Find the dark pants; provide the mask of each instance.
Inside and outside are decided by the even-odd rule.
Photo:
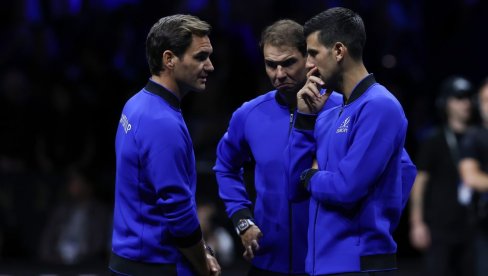
[[[295,274],[281,273],[269,271],[257,268],[253,266],[252,265],[248,273],[248,276],[291,276],[289,275],[296,276],[307,276],[307,274]]]
[[[128,276],[126,275],[135,276],[158,276],[162,275],[169,276],[177,276],[176,265],[170,264],[157,264],[143,263],[134,261],[124,258],[112,253],[109,264],[109,268],[112,275],[117,276]]]
[[[463,243],[443,242],[433,241],[432,245],[425,254],[425,267],[423,276],[465,276],[474,275],[473,248],[469,242]]]
[[[327,274],[327,276],[393,276],[397,275],[397,270],[392,270],[390,271],[368,272],[347,273],[333,274]],[[290,274],[273,272],[265,270],[260,269],[252,266],[248,273],[248,276],[304,276],[308,274]]]
[[[488,230],[486,229],[480,229],[476,236],[476,274],[477,276],[481,276],[488,275]]]
[[[394,276],[398,275],[398,270],[391,270],[389,271],[385,271],[367,272],[359,272],[347,273],[331,274],[327,274],[327,276]]]

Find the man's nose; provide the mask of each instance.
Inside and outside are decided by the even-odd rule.
[[[276,76],[279,80],[280,79],[286,78],[286,72],[284,68],[280,65],[278,65],[276,71]]]
[[[305,65],[307,69],[311,69],[311,68],[315,67],[315,64],[311,61],[309,57],[307,57],[306,61],[306,65]]]
[[[208,60],[204,67],[205,70],[210,72],[214,71],[214,67],[210,59],[208,59]]]

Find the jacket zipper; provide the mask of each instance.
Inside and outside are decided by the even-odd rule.
[[[319,204],[321,204],[317,202],[314,219],[313,237],[313,241],[312,246],[313,246],[312,269],[314,275],[316,274],[315,265],[316,255],[315,251],[316,237],[316,223],[318,214]]]
[[[345,106],[345,105],[344,103],[341,107],[339,114],[339,118],[344,110]]]
[[[293,237],[292,232],[293,234],[293,230],[292,217],[293,219],[292,210],[292,203],[290,202],[288,202],[289,208],[289,273],[291,274],[293,271]]]
[[[290,116],[289,125],[289,129],[288,136],[290,136],[291,132],[291,131],[293,127],[294,114],[292,110],[290,110]]]
[[[293,225],[292,220],[293,216],[292,209],[292,204],[289,200],[288,202],[289,212],[289,273],[291,274],[293,271]],[[290,109],[290,113],[289,128],[288,137],[290,136],[293,125],[294,117],[294,113],[293,109]]]

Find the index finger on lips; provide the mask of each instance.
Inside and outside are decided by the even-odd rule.
[[[318,70],[317,67],[314,67],[308,71],[306,75],[307,78],[310,78],[310,76],[314,75],[317,71]]]
[[[308,81],[313,83],[317,85],[323,86],[324,84],[323,80],[319,77],[314,75],[308,78]]]

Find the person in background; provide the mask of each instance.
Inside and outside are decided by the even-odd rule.
[[[306,22],[304,26],[308,54],[307,65],[311,69],[306,83],[297,94],[298,113],[291,131],[289,143],[285,156],[287,166],[289,195],[292,200],[309,199],[308,250],[305,264],[307,273],[314,275],[342,274],[346,275],[393,275],[397,267],[396,258],[397,246],[392,235],[399,223],[402,211],[407,201],[416,171],[404,149],[407,121],[401,104],[385,87],[377,83],[373,75],[368,72],[363,63],[362,59],[366,36],[365,26],[360,16],[347,8],[335,7],[320,13]],[[332,91],[343,93],[343,105],[318,113],[328,100]],[[323,94],[322,86],[327,89]]]
[[[111,257],[109,267],[114,275],[220,275],[220,267],[214,256],[213,250],[205,244],[197,215],[195,196],[196,188],[196,171],[193,145],[180,109],[180,103],[184,96],[191,91],[201,91],[205,89],[208,75],[214,70],[210,57],[213,51],[209,37],[210,25],[194,16],[178,14],[161,18],[151,29],[146,39],[146,52],[151,76],[145,87],[126,102],[118,125],[115,144],[116,152],[116,171],[115,200]]]
[[[223,267],[228,267],[232,266],[235,260],[235,250],[234,239],[225,227],[222,227],[219,218],[218,208],[213,200],[197,200],[198,204],[197,212],[201,227],[203,236],[208,245],[209,245],[214,249],[220,265]]]
[[[485,79],[478,91],[475,99],[475,104],[479,111],[481,118],[481,124],[475,128],[467,132],[463,141],[459,168],[463,184],[475,191],[471,201],[474,212],[476,223],[475,245],[476,263],[476,275],[480,276],[484,275],[488,275],[488,183],[488,79]]]
[[[424,275],[473,275],[474,269],[472,246],[472,223],[468,214],[467,199],[462,198],[465,189],[461,184],[460,176],[457,167],[462,152],[461,147],[461,141],[469,126],[471,114],[471,101],[472,85],[470,81],[461,76],[452,76],[447,78],[441,83],[439,95],[436,102],[437,107],[443,122],[421,145],[416,162],[418,173],[412,190],[410,204],[410,240],[413,247],[424,252]]]
[[[52,264],[76,265],[96,262],[107,257],[108,253],[110,223],[111,221],[109,208],[98,199],[94,193],[95,177],[93,173],[93,169],[79,168],[74,167],[69,169],[66,174],[66,184],[65,191],[66,195],[66,200],[57,205],[49,217],[46,225],[42,232],[40,250],[40,258],[42,262]]]
[[[253,262],[248,275],[278,275],[305,274],[305,257],[307,246],[306,238],[308,202],[293,203],[288,201],[283,155],[296,113],[296,94],[306,81],[306,46],[302,26],[294,21],[287,19],[277,21],[265,28],[262,33],[260,45],[263,54],[266,73],[274,89],[245,103],[233,113],[228,129],[217,146],[217,159],[214,168],[219,188],[219,193],[226,206],[226,210],[233,223],[245,249],[244,257]],[[256,194],[254,205],[251,201],[244,180],[244,163],[254,159],[254,186]],[[334,92],[324,110],[340,104],[341,96]]]

